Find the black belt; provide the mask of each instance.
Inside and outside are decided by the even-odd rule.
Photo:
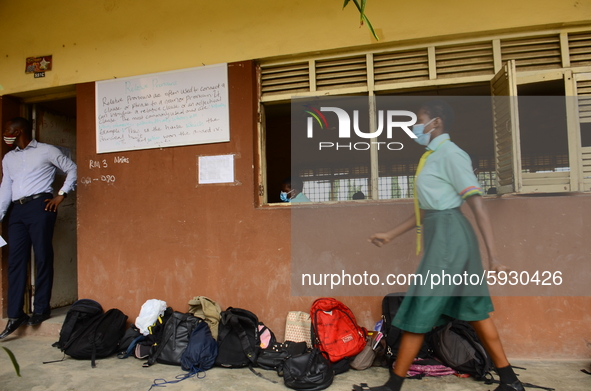
[[[23,197],[17,200],[13,201],[14,204],[20,204],[22,205],[27,203],[31,201],[46,195],[52,196],[52,194],[50,193],[39,193],[29,196]]]

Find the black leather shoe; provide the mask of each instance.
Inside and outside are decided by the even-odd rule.
[[[510,384],[508,383],[502,383],[494,390],[497,391],[525,391],[525,389],[521,382],[519,380],[515,382]]]
[[[29,320],[27,324],[30,325],[37,325],[48,319],[50,317],[50,313],[38,314],[36,314],[34,313]]]
[[[25,314],[18,318],[9,318],[5,329],[0,335],[0,339],[2,339],[6,337],[18,329],[21,325],[25,323],[29,320],[29,316]]]

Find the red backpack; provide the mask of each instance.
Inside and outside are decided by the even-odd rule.
[[[313,304],[310,312],[312,324],[312,338],[314,346],[327,353],[331,362],[336,362],[346,357],[351,358],[360,353],[364,348],[366,344],[366,329],[359,326],[356,321],[355,316],[349,308],[341,302],[333,298],[318,298]]]

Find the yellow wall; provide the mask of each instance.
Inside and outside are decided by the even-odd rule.
[[[258,0],[254,1],[234,0],[211,2],[191,0],[160,1],[148,0],[31,0],[25,1],[0,1],[0,95],[93,81],[211,64],[269,57],[364,45],[376,45],[367,28],[358,28],[358,13],[353,3],[341,11],[343,0]],[[367,14],[384,43],[438,37],[537,27],[572,25],[591,21],[591,0],[498,0],[485,2],[476,0],[419,0],[411,1],[369,0]],[[32,74],[24,74],[26,56],[53,55],[53,69],[42,79],[34,79]]]

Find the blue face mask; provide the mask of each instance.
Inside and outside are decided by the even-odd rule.
[[[424,132],[425,127],[435,120],[438,117],[436,117],[431,120],[425,124],[417,124],[413,125],[412,129],[413,133],[418,137],[413,140],[416,142],[421,145],[426,146],[429,144],[430,140],[430,134],[435,128],[431,129],[429,132],[425,133]]]
[[[281,201],[286,202],[290,202],[291,200],[289,194],[293,192],[293,190],[289,191],[291,192],[287,192],[281,191],[280,193],[280,197]]]

